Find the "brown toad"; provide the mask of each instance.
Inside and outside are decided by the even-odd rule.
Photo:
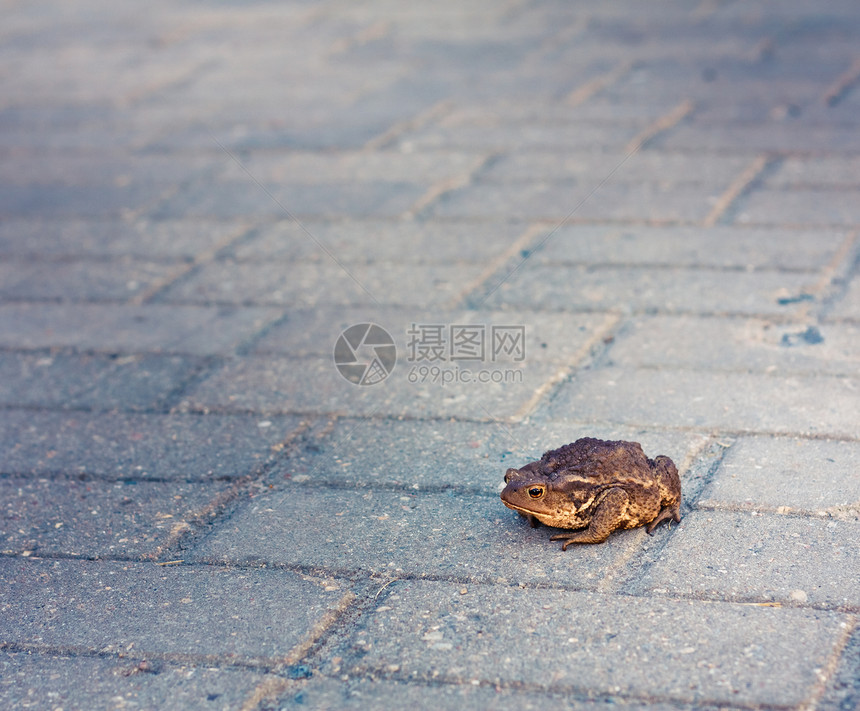
[[[646,524],[648,534],[661,522],[670,519],[680,522],[681,485],[676,467],[670,458],[662,455],[653,460],[647,458],[639,443],[582,438],[575,442],[547,452],[538,461],[532,462],[519,469],[508,469],[505,476],[506,485],[500,496],[506,506],[520,513],[535,527],[540,522],[552,527],[580,530],[553,535],[550,540],[564,540],[563,550],[573,543],[602,543],[614,530],[631,528]]]

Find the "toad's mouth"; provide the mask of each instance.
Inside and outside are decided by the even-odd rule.
[[[534,515],[537,512],[533,509],[526,508],[513,504],[502,498],[504,505],[509,508],[518,512],[526,513]]]

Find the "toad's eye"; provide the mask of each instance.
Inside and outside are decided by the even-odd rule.
[[[533,486],[528,489],[527,492],[530,498],[535,499],[541,498],[543,496],[545,489],[541,486]]]

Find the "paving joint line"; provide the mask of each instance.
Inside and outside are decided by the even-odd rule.
[[[857,682],[860,677],[860,629],[856,615],[849,622],[843,642],[832,660],[832,668],[828,669],[829,678],[822,681],[822,687],[819,694],[812,697],[807,708],[848,709],[860,707],[860,686]]]
[[[714,227],[724,219],[730,210],[744,194],[748,192],[772,162],[777,159],[772,155],[767,153],[761,153],[734,179],[720,196],[709,213],[702,221],[701,226],[706,227]]]
[[[834,81],[823,93],[820,100],[824,104],[828,107],[834,107],[851,92],[854,87],[860,80],[860,57],[854,59],[850,67],[838,77]]]
[[[616,83],[640,64],[630,60],[621,62],[612,69],[585,83],[567,94],[564,100],[567,105],[574,108],[580,106],[599,93]]]
[[[419,129],[449,114],[454,105],[453,101],[449,99],[439,101],[412,117],[395,123],[379,135],[369,140],[363,145],[362,150],[366,152],[371,152],[386,148],[390,148],[395,141],[407,132]]]
[[[505,690],[552,696],[560,696],[566,699],[574,699],[586,702],[597,702],[614,703],[619,700],[642,704],[668,704],[677,708],[699,708],[742,709],[749,711],[797,711],[793,706],[704,699],[697,696],[684,697],[656,694],[638,694],[621,691],[609,693],[571,684],[544,684],[511,680],[495,680],[481,679],[476,686],[501,690]],[[472,679],[467,677],[445,676],[434,672],[412,673],[409,677],[380,666],[355,664],[349,677],[362,678],[372,677],[407,684],[418,682],[431,687],[443,685],[461,687],[466,683],[473,684]]]
[[[742,502],[730,502],[712,501],[706,500],[692,504],[690,509],[694,511],[706,511],[748,514],[752,516],[765,515],[789,518],[807,519],[833,521],[841,521],[855,520],[860,514],[860,503],[831,506],[823,509],[808,509],[786,506],[760,505]],[[843,515],[853,518],[842,518]]]
[[[721,441],[724,437],[712,436],[687,453],[679,473],[688,479],[687,491],[682,493],[681,509],[686,515],[690,512],[709,485],[722,465],[726,455],[734,442],[726,444]],[[639,559],[629,561],[624,570],[619,572],[618,580],[612,591],[616,594],[623,593],[634,595],[639,592],[643,579],[659,559],[663,551],[673,538],[677,528],[670,525],[668,532],[646,550]],[[695,475],[696,483],[691,488],[689,481],[691,475]],[[696,475],[698,469],[703,469],[702,475]],[[712,457],[711,462],[707,461],[708,456]],[[638,593],[644,596],[644,592]]]
[[[283,666],[292,666],[309,657],[323,644],[325,639],[340,620],[347,616],[355,605],[358,598],[353,592],[347,591],[341,597],[335,609],[328,609],[323,613],[301,641],[297,643],[283,660]],[[251,711],[257,708],[263,700],[276,697],[290,687],[292,679],[280,677],[274,677],[263,681],[247,696],[241,707],[241,711]]]
[[[601,324],[595,328],[594,332],[571,357],[569,362],[563,365],[537,388],[529,399],[512,417],[516,421],[521,421],[530,416],[539,408],[544,400],[547,406],[552,402],[559,391],[561,383],[568,382],[575,372],[588,368],[590,364],[595,362],[607,348],[614,338],[614,330],[621,321],[620,315],[609,313]]]
[[[95,658],[131,662],[152,661],[181,666],[191,665],[200,667],[217,665],[218,669],[242,669],[277,674],[276,670],[296,665],[289,663],[284,663],[284,659],[265,657],[239,657],[231,654],[223,655],[149,651],[134,649],[129,651],[100,649],[83,645],[52,645],[24,642],[0,642],[0,651],[31,654],[35,653],[46,656],[58,657],[65,656],[76,658]]]
[[[419,219],[427,215],[431,207],[446,195],[473,183],[474,177],[494,159],[495,154],[491,153],[477,158],[462,172],[439,181],[429,187],[401,216],[407,220]]]
[[[280,444],[281,448],[276,455],[261,463],[247,474],[235,479],[230,487],[215,494],[209,502],[199,509],[189,512],[174,524],[167,536],[166,540],[144,555],[145,559],[154,561],[165,556],[172,557],[173,550],[177,552],[195,547],[213,533],[215,529],[229,520],[238,505],[249,493],[255,485],[260,484],[269,472],[279,465],[280,461],[288,458],[291,446],[311,428],[311,423],[302,421],[287,434]]]

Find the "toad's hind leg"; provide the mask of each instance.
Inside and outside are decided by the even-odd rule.
[[[553,541],[560,540],[565,541],[561,549],[565,550],[572,543],[599,543],[605,541],[613,531],[620,527],[629,502],[627,493],[622,488],[613,488],[608,491],[597,506],[588,528],[573,532],[554,535],[549,539]]]

